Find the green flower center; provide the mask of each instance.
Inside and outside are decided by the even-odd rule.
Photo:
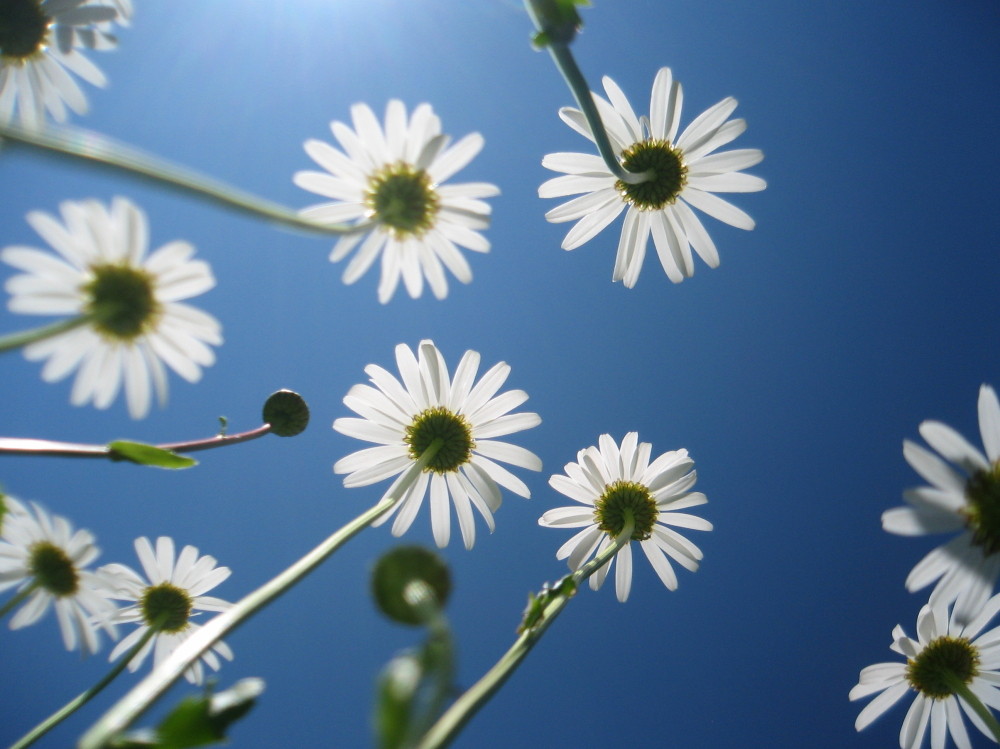
[[[160,313],[160,306],[154,295],[154,280],[149,274],[140,269],[125,265],[104,264],[92,267],[93,279],[81,289],[91,298],[84,311],[92,317],[94,327],[100,333],[114,340],[131,341],[151,329]]]
[[[431,228],[440,206],[440,200],[426,171],[416,169],[403,161],[385,166],[370,177],[365,197],[365,202],[374,218],[381,224],[387,227],[399,238],[422,234]]]
[[[635,540],[645,540],[650,538],[658,513],[657,505],[646,486],[633,482],[619,480],[608,486],[595,503],[594,518],[600,530],[616,538],[624,529],[627,516],[631,515],[634,519],[634,527],[630,539]]]
[[[996,461],[989,469],[978,471],[969,478],[966,485],[966,496],[968,504],[964,511],[966,518],[966,527],[971,531],[973,543],[982,547],[984,555],[990,555],[1000,551],[1000,461]]]
[[[187,626],[192,610],[192,600],[186,591],[169,583],[164,582],[157,585],[148,587],[143,594],[140,604],[144,621],[152,628],[159,632],[174,633],[184,630]]]
[[[7,63],[21,63],[41,50],[52,19],[45,15],[38,0],[3,0],[0,4],[0,59]]]
[[[472,451],[475,447],[470,426],[464,417],[440,406],[436,406],[428,409],[417,415],[405,431],[404,441],[409,447],[409,456],[417,461],[434,440],[441,439],[443,444],[428,464],[425,470],[443,474],[457,471],[460,466],[470,461]]]
[[[622,164],[628,171],[640,173],[649,171],[653,175],[650,180],[637,184],[628,184],[620,180],[616,181],[616,188],[624,201],[643,211],[658,210],[674,202],[685,186],[687,178],[687,168],[683,161],[681,152],[666,140],[648,139],[634,144],[622,153]]]
[[[955,678],[967,685],[978,674],[979,652],[967,639],[943,636],[931,641],[918,656],[908,661],[906,669],[906,677],[913,688],[934,699],[942,699],[956,693],[951,684]]]
[[[32,574],[38,586],[57,597],[61,597],[71,595],[77,592],[79,579],[75,566],[72,561],[63,549],[47,541],[40,541],[30,546],[28,567]]]

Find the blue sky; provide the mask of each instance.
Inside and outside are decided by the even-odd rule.
[[[128,465],[5,456],[0,474],[6,492],[34,500],[96,533],[104,561],[135,565],[133,538],[168,534],[215,557],[234,572],[217,593],[236,601],[377,500],[379,488],[345,490],[330,466],[362,445],[331,430],[333,419],[350,414],[340,401],[370,362],[393,368],[393,346],[432,337],[453,368],[467,348],[513,367],[507,386],[526,390],[543,423],[515,440],[543,458],[543,473],[526,475],[533,499],[506,494],[492,537],[482,527],[472,552],[454,541],[444,552],[456,582],[448,612],[458,640],[460,685],[472,684],[510,644],[527,593],[566,571],[553,555],[569,534],[536,525],[541,512],[566,503],[546,482],[601,434],[635,431],[658,452],[685,447],[695,459],[713,533],[690,533],[706,554],[701,569],[669,593],[639,557],[630,601],[618,604],[612,587],[581,591],[522,667],[455,743],[462,747],[894,746],[905,709],[898,707],[861,735],[852,726],[862,704],[846,700],[862,666],[894,657],[887,647],[895,623],[911,632],[926,593],[907,594],[902,580],[937,540],[898,538],[881,531],[879,516],[920,480],[901,455],[923,419],[938,418],[977,442],[976,399],[981,382],[1000,385],[997,345],[1000,216],[994,198],[1000,151],[989,139],[998,115],[1000,11],[994,2],[809,2],[604,1],[584,11],[585,31],[573,48],[592,86],[609,74],[643,112],[657,68],[668,64],[685,87],[684,123],[729,94],[750,126],[734,146],[763,149],[766,192],[733,197],[758,223],[749,233],[705,219],[723,261],[674,286],[651,256],[632,291],[610,281],[620,221],[573,253],[558,248],[568,226],[546,224],[537,186],[551,175],[539,163],[546,153],[587,149],[555,114],[571,97],[546,55],[529,49],[530,23],[518,2],[294,2],[259,11],[251,2],[137,3],[137,12],[117,51],[90,55],[111,80],[107,90],[88,90],[92,113],[73,121],[294,208],[316,202],[291,182],[293,172],[314,167],[301,147],[363,100],[381,114],[389,98],[432,103],[448,134],[483,133],[485,150],[455,180],[495,182],[490,255],[471,257],[472,285],[450,283],[448,300],[376,299],[377,273],[347,288],[327,258],[331,240],[286,231],[139,183],[14,151],[0,154],[0,244],[39,244],[23,215],[68,199],[130,197],[148,213],[153,246],[184,237],[212,264],[219,285],[196,302],[223,323],[225,343],[197,386],[172,377],[169,408],[133,423],[121,401],[105,412],[69,406],[69,384],[42,384],[38,364],[7,356],[4,435],[100,442],[122,437],[154,442],[209,436],[225,414],[233,431],[254,427],[266,394],[286,386],[306,396],[314,419],[305,434],[204,453],[197,469],[169,474]],[[220,673],[222,687],[244,676],[262,676],[268,688],[253,714],[233,732],[233,746],[368,746],[374,677],[383,663],[421,636],[380,619],[367,596],[369,567],[396,542],[385,527],[364,532],[307,581],[228,639],[237,659]],[[64,653],[52,615],[32,629],[0,632],[6,683],[0,742],[10,741],[105,672],[105,658]],[[135,681],[127,675],[38,746],[65,747]],[[423,512],[403,541],[433,544]],[[3,333],[36,322],[3,311]]]

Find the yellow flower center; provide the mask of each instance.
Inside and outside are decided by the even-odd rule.
[[[640,173],[647,172],[652,174],[652,179],[638,184],[628,184],[620,180],[616,181],[616,188],[624,201],[640,210],[647,211],[658,210],[674,202],[685,186],[687,179],[687,168],[683,161],[681,152],[668,141],[659,139],[648,139],[634,144],[622,153],[622,164],[628,171]]]
[[[457,471],[460,466],[470,461],[472,452],[475,447],[470,426],[464,417],[453,413],[442,405],[427,409],[413,418],[413,422],[405,430],[404,441],[409,447],[409,456],[417,461],[434,440],[441,439],[443,444],[428,464],[425,470],[443,474]]]
[[[399,238],[421,235],[432,227],[440,205],[440,200],[426,171],[416,169],[403,161],[385,166],[371,175],[365,195],[365,202],[373,218],[393,232]]]
[[[72,595],[78,591],[79,578],[75,567],[72,561],[63,549],[47,541],[40,541],[30,546],[28,567],[39,587],[57,597]]]
[[[619,480],[606,487],[604,492],[595,503],[594,519],[600,530],[615,538],[624,530],[627,513],[634,517],[634,528],[630,538],[634,540],[645,540],[651,537],[653,527],[658,516],[658,508],[647,487],[635,482]]]
[[[934,699],[943,699],[955,693],[952,683],[953,677],[968,685],[977,674],[980,661],[978,649],[966,639],[943,636],[932,641],[914,658],[908,661],[906,669],[906,677],[913,688]]]
[[[984,555],[990,555],[1000,551],[1000,461],[996,461],[989,469],[978,471],[969,478],[966,485],[966,497],[969,505],[964,509],[966,526],[972,534],[973,543],[982,547]]]
[[[144,621],[152,628],[159,632],[174,633],[182,631],[187,627],[193,604],[192,600],[186,591],[172,584],[164,582],[157,585],[148,587],[143,594],[140,605]]]
[[[52,19],[45,15],[38,0],[1,0],[0,5],[0,61],[10,64],[21,64],[42,50]]]
[[[153,277],[144,271],[127,265],[104,264],[92,267],[93,279],[83,286],[83,292],[89,296],[89,301],[85,306],[85,313],[91,316],[95,329],[104,336],[113,340],[129,342],[154,328],[162,309],[154,294],[155,287]]]

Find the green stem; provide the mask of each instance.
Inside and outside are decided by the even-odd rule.
[[[371,222],[363,222],[354,226],[324,224],[300,217],[297,212],[205,176],[189,169],[179,167],[127,145],[90,131],[63,127],[49,127],[43,132],[32,131],[11,125],[0,126],[0,141],[9,146],[24,147],[44,153],[86,161],[108,169],[151,181],[183,193],[193,194],[227,208],[290,227],[315,233],[339,235],[365,231],[371,227]]]
[[[157,630],[149,628],[135,645],[126,654],[100,681],[70,701],[39,724],[10,747],[10,749],[24,749],[32,744],[99,693],[115,678],[123,671],[128,664],[148,641],[156,634]]]
[[[184,642],[164,661],[106,712],[83,736],[78,745],[82,749],[97,749],[105,746],[112,737],[123,730],[149,707],[212,645],[290,589],[308,575],[348,540],[392,509],[443,445],[443,440],[439,438],[433,441],[418,459],[396,480],[378,503],[335,532],[311,551],[266,583],[208,622]]]
[[[8,438],[0,437],[0,454],[10,454],[89,458],[105,458],[118,461],[122,457],[107,444],[86,444],[27,438]],[[257,428],[236,434],[228,435],[217,435],[203,439],[154,445],[160,449],[180,453],[199,451],[249,441],[260,437],[270,432],[273,427],[269,424],[263,424]]]
[[[38,583],[37,579],[33,579],[30,583],[20,590],[8,601],[0,608],[0,620],[5,616],[24,600],[38,587]]]
[[[572,594],[561,593],[547,604],[537,622],[523,632],[510,648],[483,677],[457,699],[424,736],[416,749],[439,749],[448,745],[465,725],[505,682],[524,659],[549,626],[567,605]],[[574,572],[572,578],[577,585],[610,561],[618,551],[630,541],[634,526],[634,517],[628,512],[625,526],[614,542],[592,560]]]
[[[40,327],[8,334],[0,336],[0,354],[59,334],[80,326],[88,322],[90,318],[85,315],[48,324]]]
[[[949,685],[957,695],[961,697],[976,713],[987,726],[993,735],[994,740],[1000,744],[1000,725],[992,714],[975,694],[971,690],[965,682],[953,673],[947,674]]]
[[[616,178],[627,184],[639,184],[650,180],[655,176],[650,172],[631,172],[621,164],[609,139],[603,122],[595,105],[591,91],[569,47],[569,43],[556,38],[550,41],[546,46],[557,68],[569,87],[580,109],[587,121],[599,152],[606,165]],[[543,20],[532,5],[531,0],[525,0],[529,14],[539,32],[545,32]]]

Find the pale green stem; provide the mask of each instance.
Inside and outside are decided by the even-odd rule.
[[[598,112],[589,87],[566,42],[554,40],[546,45],[557,68],[569,87],[581,111],[586,118],[600,155],[609,169],[616,178],[627,184],[638,184],[651,180],[655,175],[649,171],[639,173],[628,171],[621,163],[609,139],[603,122]],[[540,32],[545,31],[529,0],[525,0],[531,18]]]
[[[429,700],[421,718],[420,724],[411,728],[407,735],[413,739],[406,742],[405,746],[411,746],[427,729],[440,713],[451,691],[454,680],[454,661],[451,631],[446,618],[443,614],[441,603],[430,586],[422,580],[415,580],[407,585],[404,591],[404,599],[421,613],[423,621],[429,632],[428,647],[432,642],[440,645],[438,655],[443,655],[444,666],[436,670],[436,679],[431,691],[433,695]]]
[[[97,683],[73,699],[36,726],[9,748],[12,749],[24,749],[32,744],[99,693],[116,677],[123,671],[128,664],[136,655],[158,631],[150,626],[140,639],[112,669]]]
[[[955,693],[959,696],[970,706],[989,728],[996,742],[1000,744],[1000,725],[990,711],[972,691],[964,681],[955,674],[948,672],[946,676],[949,685]]]
[[[316,547],[275,577],[208,622],[184,642],[164,661],[106,712],[83,736],[78,745],[82,749],[97,749],[106,745],[114,735],[122,731],[147,709],[212,645],[290,589],[308,575],[348,540],[391,510],[442,446],[443,441],[439,438],[433,441],[418,459],[393,484],[377,504],[335,532]]]
[[[437,749],[447,746],[462,728],[505,682],[524,659],[549,626],[567,605],[572,594],[562,593],[547,604],[536,623],[526,629],[509,649],[483,677],[457,699],[424,736],[416,749]],[[630,541],[634,526],[634,517],[628,512],[624,529],[613,542],[592,560],[574,572],[572,578],[577,585],[610,561],[618,551]]]
[[[37,579],[33,579],[30,583],[20,590],[8,601],[0,608],[0,620],[5,616],[24,600],[38,587],[38,583]]]
[[[62,333],[87,323],[91,319],[86,315],[77,317],[48,324],[37,328],[6,334],[0,337],[0,354]]]
[[[228,208],[290,227],[315,233],[338,235],[349,234],[368,230],[372,225],[370,221],[351,226],[324,224],[301,217],[297,212],[200,174],[190,169],[183,168],[96,133],[80,129],[49,127],[44,131],[33,131],[10,125],[0,125],[0,144],[26,147],[46,153],[90,162],[99,166],[151,181],[184,193],[194,194]]]

